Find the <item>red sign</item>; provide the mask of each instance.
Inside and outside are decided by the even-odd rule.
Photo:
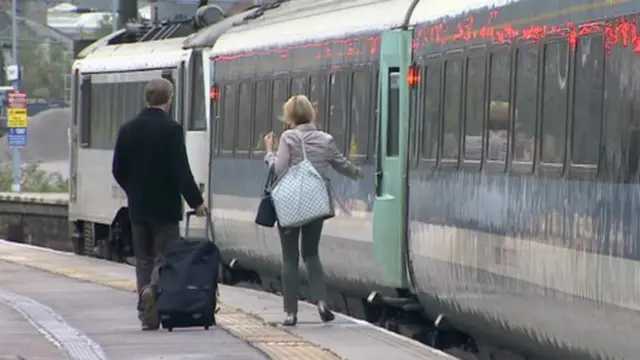
[[[7,93],[7,102],[8,108],[19,109],[26,109],[28,100],[26,92],[22,91],[10,90]]]

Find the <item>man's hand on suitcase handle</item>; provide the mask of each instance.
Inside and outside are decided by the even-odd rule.
[[[187,213],[188,216],[195,215],[198,217],[204,217],[208,216],[209,212],[208,208],[203,204],[202,204],[199,206],[194,210]]]

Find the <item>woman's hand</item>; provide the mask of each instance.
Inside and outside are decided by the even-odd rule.
[[[275,147],[275,141],[276,141],[274,132],[272,131],[271,130],[264,138],[265,148],[267,152],[273,152]]]

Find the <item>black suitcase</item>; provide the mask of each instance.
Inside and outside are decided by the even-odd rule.
[[[191,241],[188,237],[190,217],[196,213],[188,211],[186,221],[185,239],[172,243],[167,250],[164,263],[159,270],[159,278],[157,292],[157,305],[158,313],[162,327],[171,331],[175,328],[198,327],[203,326],[207,331],[211,325],[216,325],[215,314],[217,303],[217,285],[219,264],[220,258],[218,249],[213,240],[213,223],[209,220],[207,226],[210,239],[203,241]]]

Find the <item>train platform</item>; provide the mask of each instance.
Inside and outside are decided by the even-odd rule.
[[[276,359],[289,360],[385,360],[389,359],[410,360],[455,360],[452,356],[374,326],[369,323],[338,314],[334,323],[321,324],[314,306],[301,301],[298,326],[288,329],[277,325],[283,317],[280,296],[248,289],[220,285],[220,310],[217,316],[218,326],[207,331],[198,328],[151,332],[141,332],[135,314],[135,291],[134,272],[132,266],[0,240],[0,319],[0,360],[8,359],[137,360],[165,359],[195,360],[204,359],[230,360]]]

